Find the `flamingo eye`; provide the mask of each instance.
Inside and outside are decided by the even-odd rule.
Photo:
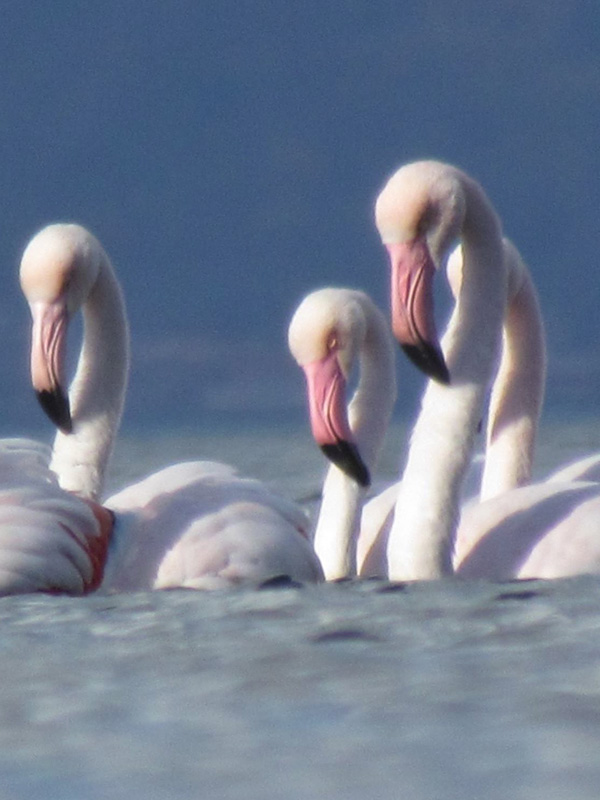
[[[339,342],[337,334],[331,333],[327,342],[327,348],[329,352],[333,352],[333,351],[338,349],[339,345]]]
[[[417,226],[417,236],[426,236],[429,231],[437,225],[439,214],[437,207],[431,204],[425,206]]]

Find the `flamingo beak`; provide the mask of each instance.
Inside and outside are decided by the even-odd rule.
[[[421,237],[406,242],[386,244],[391,264],[391,285],[392,325],[394,334],[408,357],[426,375],[443,384],[450,384],[450,377],[439,342],[436,330],[433,309],[433,277],[435,273],[435,267],[425,240]]]
[[[51,421],[64,433],[71,433],[73,429],[68,396],[63,389],[63,380],[68,320],[68,316],[65,304],[61,300],[50,303],[36,302],[31,304],[32,324],[31,367],[31,376],[32,384],[42,408]]]
[[[347,417],[345,392],[346,380],[338,362],[336,351],[332,351],[322,359],[303,366],[307,382],[311,428],[314,438],[327,458],[362,487],[368,487],[370,483],[369,471],[362,458],[354,441]]]

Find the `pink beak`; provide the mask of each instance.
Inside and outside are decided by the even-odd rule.
[[[362,486],[368,486],[370,482],[369,472],[360,455],[348,422],[345,397],[346,381],[334,350],[321,360],[313,362],[304,366],[307,383],[311,427],[314,438],[328,459]]]
[[[418,368],[434,379],[446,385],[451,381],[440,346],[436,330],[433,309],[433,277],[435,273],[435,267],[425,240],[421,237],[417,237],[411,241],[386,245],[391,263],[391,290],[392,324],[393,332],[406,354]]]
[[[36,302],[31,304],[32,324],[31,367],[31,380],[39,401],[46,414],[59,429],[66,433],[73,431],[68,398],[63,389],[63,380],[68,320],[67,309],[62,301],[51,303]]]

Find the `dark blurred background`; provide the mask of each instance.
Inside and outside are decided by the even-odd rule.
[[[302,377],[287,353],[286,326],[296,304],[308,290],[328,284],[362,287],[387,308],[388,267],[372,221],[373,200],[388,174],[403,162],[428,156],[458,164],[482,183],[535,276],[547,324],[550,358],[547,410],[552,414],[595,414],[600,394],[598,245],[599,241],[600,3],[562,0],[500,0],[489,6],[473,0],[377,0],[280,2],[276,0],[146,0],[142,3],[9,0],[3,3],[0,31],[0,167],[4,200],[0,217],[0,265],[4,286],[0,310],[4,435],[48,429],[27,382],[28,312],[18,288],[17,267],[23,247],[36,230],[50,221],[69,220],[85,224],[101,239],[119,273],[127,297],[133,338],[133,366],[124,429],[297,420],[305,413]],[[410,415],[424,381],[399,357],[401,392],[398,415]]]

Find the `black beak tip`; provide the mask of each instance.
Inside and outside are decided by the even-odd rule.
[[[450,385],[450,375],[443,356],[439,348],[433,346],[423,342],[418,345],[401,345],[404,352],[409,359],[417,368],[429,377],[444,385]]]
[[[57,388],[51,391],[43,390],[36,393],[39,402],[46,415],[63,433],[68,434],[72,433],[73,427],[68,398],[59,386]]]
[[[366,488],[370,486],[371,482],[369,471],[361,457],[356,445],[350,442],[343,440],[339,440],[334,444],[321,445],[321,449],[325,456],[340,469],[362,487]]]

